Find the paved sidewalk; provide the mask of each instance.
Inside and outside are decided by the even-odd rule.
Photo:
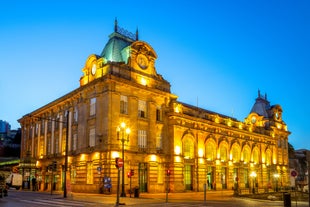
[[[171,202],[200,202],[200,203],[204,202],[204,192],[187,192],[185,193],[169,193],[166,199],[166,193],[155,193],[157,194],[149,193],[140,193],[139,198],[134,198],[133,193],[131,199],[129,194],[125,195],[128,197],[119,197],[119,204],[132,205],[139,205],[153,203],[166,203],[166,201]],[[68,194],[68,199],[83,201],[99,203],[105,204],[109,205],[114,206],[116,202],[116,194],[109,194],[111,195],[103,194],[96,194],[74,193]],[[233,195],[233,191],[226,190],[224,191],[207,191],[206,196],[206,200],[228,200],[232,199]]]

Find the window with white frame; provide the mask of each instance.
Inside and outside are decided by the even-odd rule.
[[[141,148],[146,148],[147,146],[147,134],[146,130],[138,130],[138,147]]]
[[[140,100],[139,99],[138,106],[138,116],[142,118],[146,118],[146,109],[147,109],[146,105],[146,101]]]
[[[120,113],[123,114],[128,114],[128,100],[127,96],[121,95],[120,98]]]
[[[91,147],[95,146],[95,128],[91,128],[93,129],[90,129],[89,134],[89,147]]]
[[[92,116],[96,114],[96,98],[91,98],[90,101],[90,116]]]

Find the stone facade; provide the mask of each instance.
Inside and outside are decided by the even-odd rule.
[[[101,55],[90,55],[85,64],[80,82],[80,87],[58,99],[22,117],[19,121],[22,128],[22,159],[28,151],[36,161],[36,167],[29,170],[24,179],[36,176],[40,183],[40,190],[62,190],[64,183],[66,149],[68,160],[67,190],[75,192],[104,193],[117,192],[118,170],[115,165],[115,157],[124,157],[124,170],[119,178],[126,193],[133,187],[138,186],[141,192],[160,193],[169,188],[170,192],[203,191],[205,186],[212,190],[231,189],[266,189],[276,184],[274,175],[278,174],[276,182],[289,187],[288,150],[288,137],[290,133],[282,119],[282,109],[280,105],[270,105],[266,97],[259,93],[251,112],[243,122],[231,117],[179,102],[176,95],[170,93],[170,83],[155,71],[155,63],[157,56],[152,47],[145,42],[138,40],[138,34],[129,36],[121,30],[115,21],[115,28]],[[133,174],[130,178],[126,174],[132,170]],[[56,168],[51,167],[54,161]],[[171,174],[167,176],[167,169]]]

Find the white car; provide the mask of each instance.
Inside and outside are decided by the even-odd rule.
[[[306,184],[303,188],[303,192],[309,192],[308,184],[307,186]]]

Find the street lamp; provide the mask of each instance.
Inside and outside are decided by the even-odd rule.
[[[257,175],[255,171],[252,171],[250,175],[250,176],[252,179],[253,180],[252,193],[255,194],[255,179]]]
[[[124,152],[124,144],[125,140],[127,143],[129,140],[130,128],[126,127],[126,125],[123,121],[117,128],[117,140],[121,141],[122,143],[122,157],[123,161],[122,178],[122,186],[121,197],[126,197],[126,195],[124,187],[124,182],[125,176],[124,172],[125,167]]]
[[[278,191],[278,180],[280,175],[277,173],[275,173],[274,176],[276,183],[276,189],[275,189],[277,193]]]

